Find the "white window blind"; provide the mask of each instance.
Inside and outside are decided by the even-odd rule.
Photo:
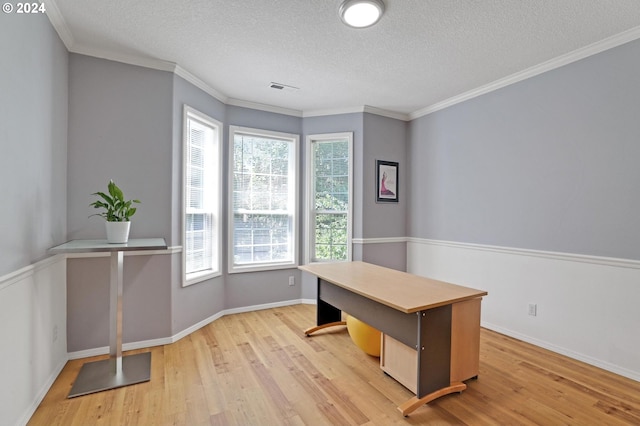
[[[211,277],[220,273],[220,261],[219,236],[221,163],[219,133],[221,124],[185,106],[184,177],[184,256],[185,286]]]
[[[231,127],[231,210],[230,239],[231,249],[230,268],[231,272],[252,268],[269,269],[280,267],[290,267],[296,265],[297,229],[297,136],[249,129]]]

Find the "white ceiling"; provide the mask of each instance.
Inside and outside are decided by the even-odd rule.
[[[412,117],[422,114],[640,37],[640,0],[386,0],[386,13],[376,26],[360,30],[347,28],[338,17],[338,8],[342,0],[55,0],[48,9],[48,15],[70,51],[161,68],[177,63],[180,75],[187,75],[221,100],[234,104],[262,104],[309,115],[326,111],[346,111],[366,106]],[[269,87],[271,81],[300,88],[280,91]]]

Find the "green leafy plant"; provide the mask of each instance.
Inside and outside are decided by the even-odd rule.
[[[128,222],[135,213],[137,208],[132,206],[133,203],[141,203],[137,199],[125,201],[123,191],[115,184],[113,180],[110,180],[108,187],[108,194],[101,192],[92,193],[100,198],[89,205],[97,209],[102,208],[107,210],[90,216],[101,216],[109,222]]]

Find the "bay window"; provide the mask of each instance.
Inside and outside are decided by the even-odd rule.
[[[222,169],[221,158],[221,123],[185,105],[184,109],[183,156],[183,286],[190,285],[221,274],[220,264],[221,250],[220,244],[221,190]]]
[[[229,269],[230,273],[254,270],[289,268],[297,266],[298,192],[298,151],[299,137],[295,135],[240,127],[230,125],[230,207],[229,242],[230,246]]]
[[[305,254],[305,262],[342,261],[351,260],[352,256],[351,252],[352,182],[352,154],[353,134],[349,132],[335,134],[311,135],[307,137],[307,215],[307,244]]]

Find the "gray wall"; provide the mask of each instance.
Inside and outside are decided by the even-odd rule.
[[[364,141],[363,158],[364,166],[362,175],[363,183],[363,195],[362,206],[365,212],[363,219],[363,237],[372,238],[406,237],[407,205],[407,161],[406,153],[408,124],[401,120],[365,113],[364,118]],[[376,160],[399,162],[398,185],[398,203],[376,203]]]
[[[102,238],[104,234],[104,221],[99,217],[87,217],[96,211],[88,205],[96,198],[90,195],[97,191],[106,191],[109,179],[113,179],[123,190],[126,198],[136,198],[142,201],[132,219],[131,238],[164,237],[171,246],[171,189],[172,143],[172,100],[173,74],[78,54],[70,54],[69,89],[68,224],[68,238]]]
[[[623,258],[640,259],[640,142],[640,83],[640,42],[635,41],[415,120],[410,123],[410,193],[409,235],[413,237]]]
[[[105,190],[108,179],[113,178],[124,190],[126,196],[141,199],[142,203],[132,221],[131,237],[164,237],[170,247],[181,247],[182,183],[182,129],[183,109],[186,104],[222,122],[224,126],[223,155],[223,276],[182,288],[182,255],[179,251],[170,255],[125,256],[125,297],[129,300],[124,306],[124,343],[173,336],[225,310],[315,297],[315,286],[303,281],[300,271],[295,268],[282,270],[233,274],[227,273],[228,126],[235,125],[296,134],[300,134],[300,229],[301,249],[304,242],[303,213],[305,160],[304,143],[307,134],[354,131],[354,238],[405,237],[405,202],[394,205],[375,204],[374,199],[375,157],[405,163],[406,122],[362,113],[303,118],[224,104],[180,77],[169,73],[76,54],[70,57],[69,85],[68,238],[104,238],[104,227],[102,218],[88,216],[93,213],[91,192]],[[108,257],[71,259],[68,263],[68,350],[78,351],[107,345]],[[405,250],[395,243],[385,249],[382,245],[354,249],[355,259],[373,261],[403,270],[406,262]],[[290,276],[295,278],[296,286],[288,286]],[[402,194],[405,186],[400,180]]]
[[[183,195],[182,191],[183,131],[183,112],[185,104],[223,123],[226,119],[226,106],[216,99],[177,75],[173,77],[173,144],[172,167],[172,225],[171,229],[173,245],[182,246],[182,217]],[[186,287],[182,287],[182,253],[172,254],[171,283],[171,290],[172,334],[178,333],[224,310],[225,306],[225,298],[224,277],[219,277]],[[222,232],[223,247],[226,247],[226,232]],[[223,170],[223,188],[226,188],[226,174]],[[226,223],[226,212],[223,208],[222,224]],[[226,261],[226,250],[223,250],[223,266]],[[227,158],[227,150],[223,148],[223,159]],[[223,191],[223,206],[225,205],[226,191]],[[226,132],[223,139],[223,147],[226,146]]]
[[[0,175],[3,197],[0,210],[0,277],[46,257],[48,247],[64,242],[66,236],[67,110],[68,75],[68,53],[44,15],[22,15],[1,13],[0,18],[0,107]]]
[[[258,272],[226,274],[225,299],[225,308],[230,309],[300,299],[301,287],[300,272],[296,269],[279,270]],[[233,125],[301,135],[302,119],[297,117],[235,106],[227,106],[227,135],[228,133],[228,125]],[[228,158],[229,140],[225,140],[225,159]],[[294,277],[296,285],[292,286],[287,285],[290,276]],[[300,155],[300,170],[304,173],[302,157]],[[226,251],[227,236],[225,231],[225,241],[224,250]],[[228,186],[224,186],[224,193],[228,197],[227,190]],[[225,173],[227,176],[229,170],[225,169]],[[303,206],[301,198],[299,206]],[[223,269],[227,270],[226,262]],[[302,137],[299,144],[303,144]],[[226,202],[224,208],[229,207]],[[298,153],[301,154],[301,146]],[[301,233],[303,228],[299,228]]]
[[[362,185],[363,167],[362,157],[363,149],[363,113],[358,113],[325,116],[309,117],[303,119],[303,132],[302,139],[305,152],[303,157],[306,162],[306,139],[308,135],[330,133],[353,132],[353,210],[352,215],[353,236],[361,239],[363,231]],[[315,300],[317,294],[316,277],[306,273],[301,275],[302,288],[301,299]],[[361,260],[361,254],[353,252],[353,260]],[[306,188],[306,171],[303,175],[303,188]],[[307,244],[307,240],[303,238],[303,244]],[[305,226],[303,220],[300,226]],[[304,191],[300,195],[304,198]]]
[[[365,241],[360,247],[354,245],[354,259],[358,258],[363,261],[399,270],[406,271],[406,242],[365,243],[367,238],[395,238],[407,236],[407,187],[408,166],[407,157],[407,135],[408,123],[396,119],[365,113],[364,122],[363,170],[362,175],[363,184],[362,188],[363,198],[361,206],[364,212],[362,220],[363,234]],[[376,203],[377,180],[376,171],[376,160],[398,162],[398,203]]]
[[[406,236],[407,204],[405,195],[407,186],[405,179],[407,132],[407,122],[368,113],[353,113],[347,114],[303,118],[303,137],[306,142],[307,135],[350,131],[354,132],[353,161],[353,239],[365,239],[365,244],[353,243],[353,260],[365,261],[400,270],[406,270],[406,243],[367,243],[366,239],[377,238],[402,238]],[[375,203],[376,182],[375,159],[399,162],[399,203]],[[317,291],[315,278],[309,274],[303,274],[302,299],[315,299]]]
[[[354,260],[360,260],[364,262],[370,263],[402,271],[406,271],[407,265],[407,243],[403,241],[399,242],[383,242],[359,244],[354,244]]]
[[[87,217],[95,210],[88,205],[94,198],[90,194],[97,191],[105,191],[108,180],[113,179],[123,190],[127,198],[139,198],[142,202],[132,219],[131,238],[164,237],[170,246],[174,243],[171,238],[173,139],[173,74],[72,53],[69,60],[69,123],[68,184],[68,238],[104,238],[104,219],[97,217]],[[170,255],[124,256],[125,300],[123,310],[123,343],[171,336],[172,263]],[[108,308],[108,257],[68,260],[68,350],[72,352],[108,345],[108,317],[104,316]]]
[[[171,263],[169,255],[137,256],[125,256],[123,280],[123,342],[128,343],[163,338],[171,336],[171,295],[167,288],[167,278],[170,274]],[[72,352],[108,346],[109,342],[110,257],[67,259],[67,351]]]
[[[38,262],[48,257],[47,249],[66,240],[68,81],[68,52],[44,14],[13,14],[0,13],[0,185],[2,196],[0,203],[0,342],[0,374],[3,386],[0,392],[0,424],[7,425],[25,424],[50,386],[52,377],[59,373],[67,358],[66,339],[65,265],[61,257]]]
[[[361,238],[363,234],[363,210],[362,206],[363,196],[363,164],[362,159],[363,151],[364,125],[362,113],[351,113],[338,115],[322,116],[304,118],[303,123],[303,132],[301,139],[304,151],[306,148],[306,138],[310,135],[319,134],[349,132],[353,132],[353,219],[353,234],[355,238]],[[302,175],[303,189],[305,189],[307,184],[305,180],[306,176],[306,172]],[[305,162],[307,153],[304,153]],[[301,192],[301,196],[304,196],[304,192]]]

